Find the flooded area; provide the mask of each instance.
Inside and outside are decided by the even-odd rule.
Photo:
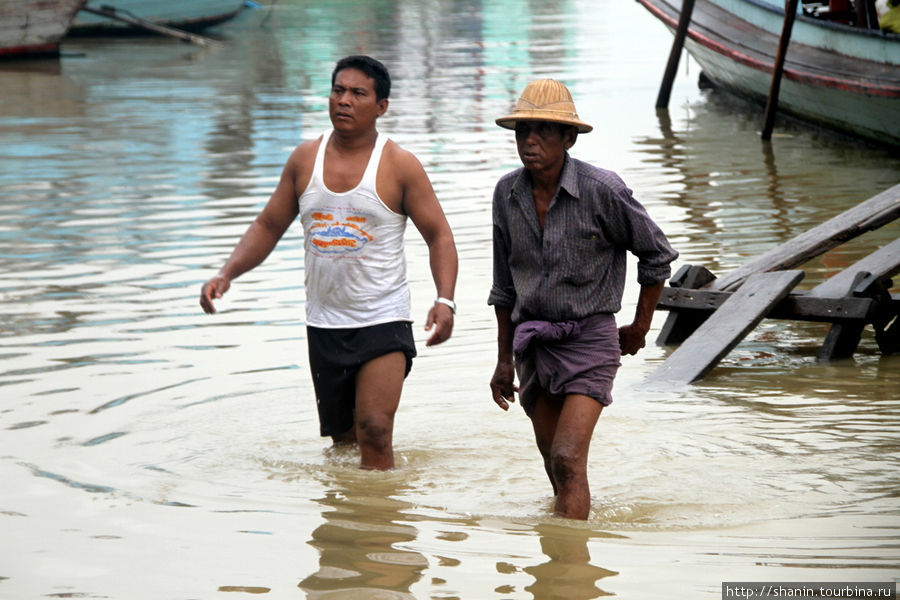
[[[0,64],[0,564],[0,598],[229,599],[233,598],[458,599],[720,598],[722,581],[898,581],[900,572],[900,356],[882,356],[869,329],[852,359],[822,364],[815,359],[827,325],[765,320],[698,385],[648,389],[641,382],[673,350],[651,344],[635,357],[626,357],[594,436],[589,466],[593,508],[587,524],[552,518],[553,501],[527,418],[517,405],[506,414],[493,405],[488,388],[496,357],[494,315],[486,300],[491,281],[490,202],[495,180],[518,164],[512,134],[494,125],[533,77],[554,77],[570,85],[580,117],[596,128],[578,139],[572,155],[620,173],[681,254],[674,267],[696,263],[722,274],[900,181],[900,156],[779,119],[771,146],[759,141],[762,110],[697,86],[698,65],[683,60],[667,114],[653,108],[672,36],[636,3],[617,0],[539,2],[280,0],[217,27],[215,46],[199,47],[154,37],[71,39],[59,60]],[[419,356],[405,385],[394,436],[399,468],[389,473],[362,472],[356,455],[320,438],[305,349],[302,235],[297,222],[265,264],[237,280],[212,317],[198,306],[199,285],[217,271],[269,195],[292,148],[326,130],[331,68],[342,55],[363,52],[385,61],[394,79],[390,108],[378,127],[422,160],[456,236],[460,260],[455,336],[439,347],[425,348],[424,318],[434,296],[424,242],[410,226],[407,249]],[[805,290],[900,235],[895,222],[806,263]],[[633,267],[619,322],[631,319],[637,294]],[[666,315],[658,311],[649,339],[654,340]]]

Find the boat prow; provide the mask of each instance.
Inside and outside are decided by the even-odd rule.
[[[85,4],[85,0],[0,0],[0,58],[15,58],[59,55],[59,43],[68,31],[78,11]]]

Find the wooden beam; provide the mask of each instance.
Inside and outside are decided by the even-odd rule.
[[[679,311],[670,311],[656,341],[657,345],[672,345],[681,343],[691,335],[708,317],[709,313],[705,311],[696,311],[689,307]],[[687,289],[694,289],[702,287],[715,279],[715,275],[703,266],[684,265],[679,270],[670,280],[670,288]]]
[[[851,289],[854,279],[858,273],[867,272],[879,278],[890,278],[900,272],[900,236],[892,242],[882,247],[816,286],[810,293],[814,294],[819,297],[837,297],[846,294]]]
[[[827,361],[852,357],[859,343],[863,329],[870,322],[875,330],[879,347],[885,355],[896,351],[889,348],[890,344],[885,336],[889,331],[891,322],[896,320],[899,313],[890,294],[891,280],[866,272],[857,272],[851,284],[850,294],[855,297],[871,299],[873,304],[872,312],[865,321],[840,321],[833,323],[817,356],[817,361]]]
[[[751,274],[789,269],[796,267],[861,234],[878,228],[900,217],[900,183],[890,188],[796,237],[780,245],[711,282],[706,288],[716,290],[736,290]]]
[[[732,349],[770,312],[771,308],[788,295],[804,276],[803,271],[781,271],[773,273],[754,274],[715,312],[648,377],[648,382],[691,383],[705,377],[726,354]]]
[[[820,298],[800,292],[792,293],[772,307],[766,318],[774,319],[819,322],[860,321],[864,323],[872,317],[874,302],[872,298],[861,298],[850,296],[835,298]],[[726,303],[736,292],[723,292],[707,290],[691,290],[672,288],[665,288],[658,304],[659,309],[674,311],[696,311],[703,314],[707,317]]]
[[[852,357],[858,346],[864,328],[870,324],[875,331],[876,340],[883,355],[900,352],[900,301],[890,295],[891,277],[900,271],[900,237],[873,252],[807,292],[793,292],[772,307],[765,318],[832,323],[817,357],[820,362]],[[657,308],[670,311],[660,339],[667,335],[670,343],[678,343],[686,339],[712,315],[729,301],[735,292],[679,287],[685,283],[694,283],[699,272],[697,267],[685,266],[673,277],[671,286],[664,289]]]
[[[873,299],[864,297],[859,293],[854,294],[861,274],[884,280],[900,273],[900,236],[893,241],[861,259],[818,285],[808,292],[793,293],[774,308],[768,318],[826,321],[866,319]],[[683,268],[674,276],[670,287],[665,288],[657,308],[673,311],[692,311],[696,313],[706,313],[716,310],[727,300],[731,293],[709,289],[691,289],[697,280],[693,270],[698,267]],[[711,273],[705,277],[714,278]]]

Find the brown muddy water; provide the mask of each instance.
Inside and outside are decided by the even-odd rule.
[[[239,598],[452,599],[719,598],[722,581],[897,581],[900,575],[900,356],[882,357],[868,330],[854,359],[821,365],[814,360],[826,330],[818,324],[766,320],[699,385],[648,390],[641,382],[672,350],[653,345],[623,361],[611,406],[600,419],[591,452],[592,514],[586,524],[551,518],[552,497],[521,409],[503,413],[490,400],[488,385],[495,358],[493,313],[485,303],[490,282],[490,197],[495,180],[517,164],[512,135],[493,124],[532,77],[555,77],[571,86],[581,117],[596,127],[573,148],[573,155],[620,172],[682,254],[675,266],[700,263],[721,274],[900,181],[900,157],[780,120],[771,146],[759,142],[761,110],[696,87],[697,65],[682,64],[668,115],[652,108],[671,40],[669,33],[635,3],[621,0],[542,2],[281,0],[217,28],[221,44],[203,49],[159,38],[70,39],[60,60],[0,66],[0,599],[50,598],[181,599]],[[441,347],[425,349],[424,318],[433,294],[422,242],[410,227],[408,258],[420,355],[406,384],[396,426],[397,471],[362,473],[352,452],[333,452],[319,436],[306,360],[301,233],[295,226],[266,263],[237,282],[211,318],[197,306],[198,286],[218,268],[269,194],[292,147],[326,129],[329,76],[335,59],[361,51],[386,61],[395,79],[390,108],[379,127],[422,159],[455,232],[461,260],[455,335]],[[900,234],[894,223],[807,263],[806,289]],[[630,318],[636,297],[633,272],[621,319]],[[666,316],[658,312],[652,338]]]

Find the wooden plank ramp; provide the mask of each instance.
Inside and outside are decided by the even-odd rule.
[[[786,297],[805,275],[802,270],[789,270],[766,273],[752,273],[731,296],[646,379],[645,383],[687,384],[701,379],[763,319],[773,307]]]
[[[834,275],[808,291],[793,292],[772,307],[766,318],[832,323],[825,341],[817,357],[821,361],[848,358],[853,355],[859,343],[863,329],[871,323],[882,353],[895,353],[900,342],[898,338],[898,301],[890,295],[891,277],[900,272],[900,237]],[[713,278],[706,269],[688,266],[672,279],[672,287],[665,288],[657,308],[671,311],[657,341],[662,345],[681,342],[688,338],[709,316],[720,308],[735,292],[695,289]]]

